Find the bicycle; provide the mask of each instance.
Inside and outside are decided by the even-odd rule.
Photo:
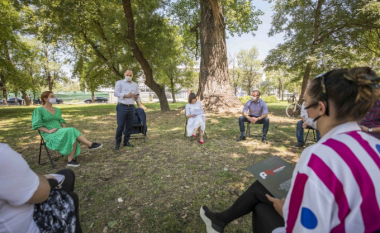
[[[294,93],[288,98],[288,102],[292,104],[289,104],[286,109],[286,114],[289,118],[293,119],[297,119],[301,117],[301,105],[297,103],[297,100],[296,93]]]

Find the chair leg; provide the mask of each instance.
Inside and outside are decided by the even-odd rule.
[[[40,147],[38,160],[38,164],[41,165],[40,161],[41,159],[42,147],[43,143],[41,138]]]
[[[305,137],[304,141],[305,145],[307,143],[308,135],[310,130],[309,128]]]
[[[51,158],[50,154],[46,145],[45,143],[44,147],[45,145],[45,149],[47,153],[47,154],[52,166],[52,168],[55,168],[55,166]]]
[[[250,136],[250,124],[251,123],[247,122],[246,133],[246,137]]]
[[[316,140],[316,133],[314,129],[313,132],[314,142],[318,142]]]

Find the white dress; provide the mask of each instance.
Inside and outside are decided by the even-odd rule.
[[[201,127],[201,129],[203,132],[204,134],[205,130],[205,121],[206,123],[205,116],[203,115],[199,115],[197,116],[188,118],[187,129],[187,136],[190,137],[193,133],[195,128]],[[192,111],[196,109],[203,109],[202,106],[201,102],[198,101],[194,104],[187,104],[185,108],[185,113],[187,117],[187,115],[191,115],[193,114]]]

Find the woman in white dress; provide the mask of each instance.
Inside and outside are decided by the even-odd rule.
[[[187,135],[188,137],[193,136],[191,137],[196,137],[196,133],[198,129],[200,139],[199,137],[199,141],[202,145],[204,143],[203,136],[205,129],[205,118],[201,102],[197,101],[196,97],[194,93],[190,93],[189,96],[188,103],[185,108],[185,112],[187,119],[188,117],[187,128]]]

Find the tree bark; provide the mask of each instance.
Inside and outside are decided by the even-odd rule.
[[[171,88],[172,98],[173,99],[172,103],[176,103],[175,95],[174,88],[174,78],[172,77],[170,77],[171,84]]]
[[[92,103],[95,103],[94,91],[91,90],[91,95]]]
[[[241,103],[233,93],[229,81],[226,43],[225,38],[225,26],[222,8],[216,0],[200,0],[201,15],[200,32],[201,56],[200,70],[199,85],[199,89],[197,95],[203,103],[204,108],[211,110],[226,110],[232,107],[241,107]]]
[[[1,84],[2,93],[3,97],[3,105],[7,106],[8,104],[7,100],[8,98],[7,92],[6,85],[4,78],[5,77],[0,74]]]
[[[170,110],[168,102],[166,96],[165,91],[165,87],[159,85],[153,78],[153,72],[151,67],[149,63],[138,46],[135,39],[135,29],[132,9],[131,0],[122,0],[123,4],[124,13],[127,21],[128,26],[127,35],[127,41],[128,45],[132,48],[133,56],[138,62],[142,68],[145,76],[145,84],[152,90],[156,93],[160,103],[161,111],[168,111]]]
[[[32,105],[31,101],[30,100],[28,95],[27,94],[25,90],[21,90],[21,92],[24,97],[25,105],[28,106]]]

